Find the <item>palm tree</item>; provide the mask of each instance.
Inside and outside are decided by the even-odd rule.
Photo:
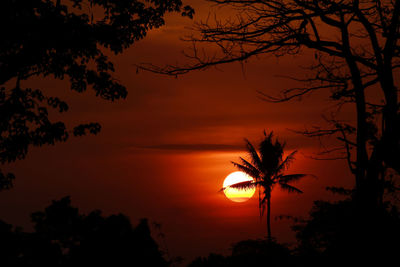
[[[246,145],[250,158],[250,162],[240,156],[241,163],[232,162],[239,170],[244,172],[248,175],[252,177],[255,181],[248,181],[230,185],[229,187],[240,189],[247,189],[257,187],[259,188],[259,202],[260,216],[262,217],[264,213],[266,204],[267,214],[267,237],[269,241],[272,241],[270,220],[271,204],[271,193],[275,185],[279,185],[284,190],[290,193],[302,193],[301,190],[289,184],[306,176],[306,174],[293,174],[285,175],[283,171],[287,170],[297,151],[294,151],[283,160],[283,151],[286,144],[282,144],[277,140],[273,141],[272,139],[273,133],[267,134],[264,130],[264,138],[259,145],[259,151],[257,152],[253,145],[245,138]]]

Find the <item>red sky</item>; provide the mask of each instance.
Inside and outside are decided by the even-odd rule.
[[[179,52],[189,45],[180,41],[179,37],[191,32],[186,27],[191,25],[193,21],[177,16],[168,16],[167,26],[150,32],[146,38],[121,55],[113,58],[117,69],[116,77],[127,86],[129,93],[127,100],[111,103],[95,98],[93,92],[79,94],[68,90],[68,82],[38,79],[25,83],[31,86],[41,86],[50,94],[64,97],[70,103],[70,110],[63,118],[69,123],[101,122],[103,129],[99,135],[70,139],[67,143],[49,147],[31,149],[26,160],[14,163],[9,167],[17,176],[14,189],[0,193],[0,219],[29,229],[29,214],[50,204],[51,200],[70,195],[73,203],[84,212],[99,208],[106,214],[121,212],[129,216],[135,225],[142,217],[161,223],[170,254],[188,259],[213,252],[228,253],[230,244],[245,239],[265,237],[266,223],[258,218],[258,206],[256,197],[245,203],[235,203],[227,200],[223,194],[218,192],[225,177],[235,169],[230,162],[246,155],[243,138],[249,138],[253,143],[261,140],[263,130],[273,130],[280,139],[287,141],[287,152],[298,149],[297,159],[288,173],[311,173],[318,178],[307,178],[296,185],[305,192],[301,195],[290,195],[275,190],[272,197],[272,217],[284,214],[306,216],[314,200],[332,198],[324,189],[328,185],[352,185],[352,179],[344,161],[315,161],[307,157],[321,148],[319,142],[293,133],[289,129],[301,130],[323,121],[320,115],[329,113],[330,102],[326,93],[316,94],[301,101],[279,104],[267,103],[259,99],[256,90],[274,93],[294,85],[291,80],[276,77],[282,75],[300,75],[305,72],[298,68],[309,60],[307,56],[275,58],[267,57],[251,60],[243,70],[239,64],[221,66],[217,69],[193,72],[176,79],[141,71],[137,75],[134,63],[149,62],[159,65],[186,61]],[[272,220],[273,235],[281,242],[293,242],[293,234],[290,230],[290,222]],[[209,7],[204,1],[189,1],[196,10],[195,22],[206,17]]]

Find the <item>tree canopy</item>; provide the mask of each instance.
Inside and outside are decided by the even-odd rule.
[[[334,136],[340,141],[340,145],[332,150],[337,153],[333,158],[341,158],[346,160],[351,171],[354,175],[356,192],[368,197],[370,202],[381,203],[384,190],[392,181],[388,180],[387,169],[391,168],[400,174],[400,114],[398,80],[395,79],[400,65],[400,46],[398,42],[400,35],[400,1],[344,0],[275,0],[269,1],[209,0],[219,7],[227,7],[236,14],[227,19],[217,19],[195,24],[195,32],[190,39],[193,43],[192,50],[187,54],[190,61],[187,65],[159,67],[152,65],[141,65],[143,69],[170,75],[176,75],[235,61],[244,62],[252,58],[264,55],[287,56],[299,54],[308,55],[313,62],[306,77],[292,77],[306,85],[300,87],[283,89],[281,93],[259,92],[266,101],[275,102],[289,101],[319,91],[330,91],[330,99],[337,104],[338,110],[345,105],[351,106],[356,112],[354,118],[341,119],[336,116],[327,119],[329,127],[319,126],[301,133],[311,137]],[[203,46],[213,47],[212,53],[203,52]]]
[[[98,97],[112,101],[125,98],[128,90],[113,76],[114,66],[107,55],[121,53],[135,42],[145,37],[147,32],[153,28],[157,28],[165,24],[164,15],[168,12],[180,12],[184,16],[192,17],[194,11],[188,6],[183,7],[181,0],[141,0],[124,1],[102,0],[5,0],[0,2],[0,33],[1,37],[0,52],[0,163],[4,164],[25,158],[30,146],[39,146],[66,141],[70,135],[79,136],[87,133],[96,134],[102,129],[98,123],[82,123],[68,130],[62,121],[50,121],[48,108],[62,113],[68,111],[68,104],[55,94],[45,95],[41,88],[24,88],[25,81],[34,76],[47,77],[63,80],[69,80],[71,90],[83,92],[92,87]],[[10,173],[3,173],[0,169],[0,189],[9,188],[15,176]]]

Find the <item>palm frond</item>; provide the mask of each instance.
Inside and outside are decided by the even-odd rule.
[[[256,150],[249,140],[247,139],[245,139],[246,144],[248,152],[249,152],[251,159],[251,160],[253,163],[257,168],[257,169],[262,170],[263,168],[262,162]]]
[[[282,160],[284,146],[285,146],[283,142],[283,144],[276,139],[275,138],[275,142],[272,138],[273,136],[273,132],[272,132],[268,135],[264,132],[265,137],[263,141],[259,143],[259,152],[264,169],[265,170],[272,176]]]
[[[290,193],[304,193],[301,190],[295,187],[288,184],[282,183],[279,184],[281,188],[282,189]]]
[[[256,169],[258,168],[243,158],[241,157],[239,157],[240,161],[241,161],[243,166],[245,166],[251,170],[252,174],[253,175],[247,174],[254,178],[260,177],[261,171],[262,170]]]
[[[243,172],[250,176],[256,180],[260,179],[259,178],[259,173],[258,171],[254,171],[254,168],[250,168],[246,166],[232,161],[231,163],[238,169]]]
[[[291,174],[287,175],[281,175],[277,176],[278,183],[284,183],[284,184],[297,181],[306,176],[308,175],[306,174]]]
[[[276,170],[276,173],[279,173],[283,171],[288,169],[290,164],[292,163],[295,158],[294,159],[294,155],[298,152],[296,151],[298,150],[294,151],[289,155],[286,157],[284,161],[283,160],[281,164],[280,164]]]
[[[242,163],[242,165],[246,166],[251,169],[253,169],[255,173],[261,173],[261,170],[256,167],[258,166],[255,166],[243,158],[241,157],[239,157]]]
[[[245,182],[241,182],[230,185],[225,188],[233,188],[241,190],[245,190],[254,188],[256,187],[258,183],[253,181],[243,181]]]

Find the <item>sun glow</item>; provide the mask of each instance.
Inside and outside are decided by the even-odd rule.
[[[253,181],[253,178],[249,176],[243,172],[238,171],[230,174],[226,177],[223,183],[223,188],[225,188],[224,193],[226,197],[232,201],[237,202],[244,202],[248,200],[253,196],[255,192],[255,188],[247,189],[243,189],[229,188],[228,186],[232,185],[233,184],[248,181]]]

